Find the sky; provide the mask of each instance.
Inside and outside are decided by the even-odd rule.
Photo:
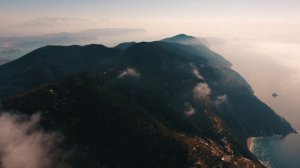
[[[39,34],[46,33],[76,31],[93,28],[142,28],[147,30],[149,34],[160,36],[185,32],[186,33],[198,36],[233,36],[237,37],[241,34],[249,34],[249,38],[254,38],[250,35],[259,35],[267,33],[265,38],[281,36],[290,36],[289,31],[294,31],[299,30],[300,20],[300,1],[294,0],[211,0],[207,1],[199,0],[50,0],[0,0],[0,36],[11,36]],[[282,33],[270,35],[269,31],[275,29]],[[261,31],[257,31],[257,27],[261,27]]]

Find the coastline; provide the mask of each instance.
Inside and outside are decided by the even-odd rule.
[[[252,152],[254,148],[254,143],[255,137],[251,137],[247,139],[247,148]]]

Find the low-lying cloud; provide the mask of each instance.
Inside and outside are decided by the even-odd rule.
[[[205,79],[200,73],[197,67],[193,64],[191,64],[192,70],[194,75],[201,80],[205,80]]]
[[[201,100],[205,100],[209,99],[209,98],[211,94],[211,90],[207,83],[198,83],[194,89],[193,88],[194,98],[197,99]]]
[[[139,77],[140,75],[140,74],[136,69],[129,67],[123,71],[119,74],[118,78],[123,78],[128,76],[129,77]]]
[[[215,101],[216,105],[220,105],[227,101],[227,95],[220,95],[219,97],[218,95]]]
[[[194,115],[196,111],[195,110],[189,103],[185,103],[185,109],[184,113],[188,116],[190,116]]]
[[[61,150],[57,146],[62,140],[62,136],[57,133],[47,133],[37,128],[40,121],[40,115],[24,116],[8,114],[9,113],[4,113],[0,115],[0,168],[40,168],[61,167],[63,163],[57,162],[58,158],[63,160],[63,155]]]

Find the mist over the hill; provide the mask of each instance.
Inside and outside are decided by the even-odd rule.
[[[39,129],[39,123],[41,119],[39,114],[28,116],[17,114],[13,114],[2,112],[0,116],[0,168],[19,168],[23,167],[32,168],[47,168],[61,166],[65,166],[62,160],[57,160],[65,157],[61,149],[59,149],[58,145],[63,139],[61,134],[55,132],[47,133]]]

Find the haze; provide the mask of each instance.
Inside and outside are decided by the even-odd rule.
[[[222,36],[239,38],[244,37],[253,38],[257,36],[264,38],[290,38],[294,40],[294,32],[299,32],[299,13],[300,2],[295,0],[288,0],[284,1],[276,0],[263,0],[265,1],[253,0],[249,1],[241,0],[208,1],[190,0],[140,0],[136,1],[132,0],[54,0],[50,1],[42,0],[32,0],[22,1],[0,0],[0,36],[32,35],[46,33],[78,31],[83,29],[100,28],[145,28],[151,36],[147,36],[150,39],[183,32],[197,36]]]

